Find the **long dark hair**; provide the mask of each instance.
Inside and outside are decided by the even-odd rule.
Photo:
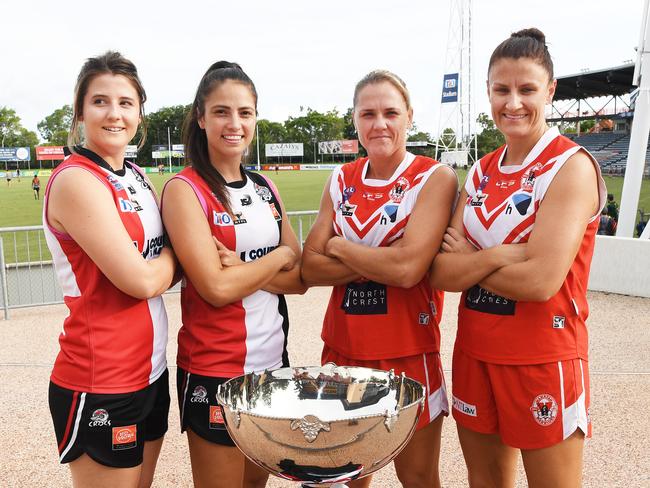
[[[187,161],[191,166],[206,182],[216,197],[230,214],[232,212],[228,195],[225,186],[225,182],[223,178],[211,163],[209,155],[206,131],[200,128],[197,120],[205,114],[205,101],[211,93],[215,89],[227,80],[232,80],[248,86],[253,96],[256,110],[257,108],[257,93],[253,82],[237,63],[220,61],[211,65],[201,79],[190,111],[185,119],[183,130],[183,139]]]
[[[553,69],[553,63],[547,47],[544,33],[536,28],[528,28],[512,33],[510,37],[499,44],[492,54],[489,62],[488,73],[495,62],[503,58],[509,58],[518,59],[522,57],[532,59],[542,66],[548,74],[549,80],[553,80],[554,76]]]
[[[81,142],[80,125],[79,117],[83,115],[83,102],[88,90],[88,86],[95,77],[105,74],[122,75],[130,81],[138,94],[139,102],[140,122],[142,126],[141,138],[138,144],[139,149],[144,144],[147,132],[144,109],[144,104],[146,100],[146,93],[139,78],[135,65],[118,52],[108,51],[102,55],[90,58],[84,63],[78,76],[74,92],[73,115],[71,126],[68,137],[68,145],[72,148]]]

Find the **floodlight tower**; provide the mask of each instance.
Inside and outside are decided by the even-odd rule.
[[[438,138],[436,142],[436,157],[446,162],[456,163],[462,166],[477,160],[477,142],[474,128],[474,105],[472,81],[472,0],[450,0],[450,14],[447,47],[445,59],[445,73],[443,77],[443,83],[438,125]],[[453,129],[455,137],[443,137],[445,129]],[[448,152],[447,156],[441,155]]]

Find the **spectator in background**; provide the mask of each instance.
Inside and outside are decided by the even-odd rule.
[[[20,181],[20,170],[19,166],[17,166],[16,171],[16,177],[18,181],[19,183]]]
[[[34,194],[34,199],[39,200],[40,198],[40,181],[37,174],[35,173],[31,183]]]
[[[614,198],[614,194],[608,193],[607,197],[607,201],[606,208],[609,216],[616,222],[618,221],[619,210],[619,206]]]
[[[609,214],[608,208],[604,207],[601,212],[598,230],[597,233],[599,235],[607,235],[611,236],[615,235],[617,224],[616,220],[611,216]]]

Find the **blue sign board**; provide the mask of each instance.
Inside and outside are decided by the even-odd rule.
[[[31,153],[29,147],[2,147],[0,150],[0,161],[31,161]]]
[[[458,100],[459,78],[458,73],[454,73],[450,74],[445,74],[443,78],[443,83],[442,96],[441,103],[457,102]]]

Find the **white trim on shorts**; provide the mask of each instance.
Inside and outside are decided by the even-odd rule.
[[[581,358],[579,361],[581,373],[581,381],[582,391],[575,403],[567,407],[565,405],[564,382],[562,366],[562,361],[558,361],[559,374],[561,393],[561,406],[563,426],[563,440],[568,438],[578,429],[582,430],[586,436],[588,433],[588,418],[586,408],[586,397],[584,371]]]
[[[61,454],[58,461],[62,462],[65,457],[74,444],[76,440],[83,409],[85,403],[86,393],[85,393],[81,393],[81,397],[78,406],[76,414],[75,422],[73,431],[69,441],[66,447]]]
[[[443,370],[439,366],[439,372],[441,380],[441,386],[436,390],[431,393],[428,371],[428,367],[425,352],[422,355],[426,381],[425,392],[427,400],[429,415],[429,423],[433,422],[442,412],[449,413],[449,409],[444,374]],[[440,362],[440,358],[439,353],[433,353],[437,355],[439,364]]]
[[[185,403],[189,386],[190,380],[190,373],[186,371],[184,371],[185,378],[184,378],[186,382],[185,388],[183,392],[183,397],[181,403],[180,420],[181,428],[182,428],[184,420],[185,407]]]

